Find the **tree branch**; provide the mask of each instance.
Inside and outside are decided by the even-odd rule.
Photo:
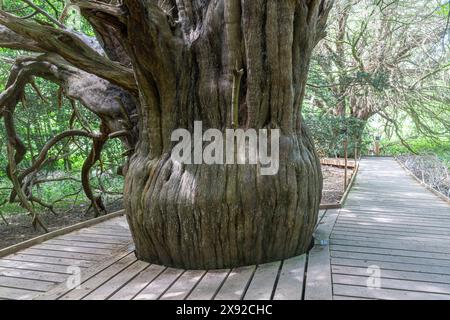
[[[40,6],[35,5],[32,1],[28,0],[22,0],[22,2],[24,2],[27,4],[37,12],[43,15],[53,23],[59,27],[63,29],[65,29],[66,28],[64,24],[60,23],[59,21],[54,18],[44,10],[39,7]]]
[[[105,19],[111,21],[113,25],[120,26],[121,23],[124,27],[126,24],[125,12],[121,6],[117,6],[105,3],[98,1],[76,0],[71,0],[71,3],[77,6],[81,9],[92,11],[95,15],[102,14],[106,15],[110,19]]]
[[[18,18],[3,11],[0,11],[0,23],[21,36],[32,40],[38,44],[44,51],[56,53],[75,66],[87,72],[94,74],[119,86],[129,91],[137,96],[138,92],[133,70],[124,66],[119,63],[112,61],[101,55],[88,44],[86,40],[74,33],[66,30],[61,30],[46,26],[43,26],[36,23]]]
[[[32,206],[29,202],[24,192],[21,187],[20,183],[16,175],[16,165],[14,157],[14,149],[12,145],[8,142],[7,146],[9,165],[9,175],[10,173],[12,184],[13,182],[14,189],[18,196],[24,208],[28,211],[32,218],[32,224],[36,229],[38,225],[48,234],[48,230],[39,218],[37,214],[34,210]]]

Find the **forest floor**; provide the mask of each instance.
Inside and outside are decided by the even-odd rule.
[[[41,235],[43,234],[42,229],[35,230],[32,225],[30,216],[22,213],[7,216],[8,226],[0,219],[0,249],[16,244]],[[50,231],[52,231],[60,229],[94,218],[94,214],[91,209],[90,212],[86,214],[86,206],[77,206],[70,210],[56,214],[49,212],[43,212],[39,214],[40,218]],[[108,205],[106,205],[108,214],[122,209],[122,201],[118,202],[114,202]]]
[[[0,249],[19,243],[38,236],[42,234],[42,230],[36,230],[32,227],[30,215],[23,214],[13,214],[6,217],[8,221],[8,226],[0,219]],[[93,212],[86,214],[86,206],[77,206],[70,210],[65,212],[60,211],[58,215],[50,212],[41,212],[39,216],[48,228],[50,232],[62,228],[84,221],[94,218]],[[344,169],[330,166],[322,166],[324,182],[322,204],[328,204],[337,203],[341,198],[344,192],[343,189]],[[113,212],[122,209],[122,202],[116,202],[107,206],[108,212]],[[352,173],[349,170],[349,175]]]
[[[344,181],[345,169],[331,166],[326,166],[322,165],[323,181],[322,204],[334,204],[340,201],[344,193]],[[351,177],[352,171],[350,168],[348,171],[348,177]]]

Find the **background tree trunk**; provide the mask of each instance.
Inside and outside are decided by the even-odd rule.
[[[184,268],[218,268],[260,263],[286,258],[304,253],[310,245],[320,203],[322,184],[320,165],[307,129],[303,126],[300,110],[304,94],[310,58],[324,10],[322,1],[176,1],[183,40],[173,39],[171,25],[156,8],[147,7],[148,17],[137,18],[144,13],[142,1],[124,1],[133,19],[128,26],[129,38],[132,43],[143,43],[132,48],[131,60],[134,66],[141,95],[140,122],[140,137],[135,154],[131,160],[126,178],[125,197],[126,212],[136,246],[137,258],[150,262]],[[260,176],[256,165],[183,165],[173,162],[170,155],[173,144],[169,138],[175,128],[185,128],[192,132],[194,121],[202,120],[204,130],[211,128],[225,130],[231,121],[232,72],[236,64],[245,70],[239,100],[239,128],[281,128],[280,153],[280,170],[276,176]],[[158,31],[153,30],[153,26],[141,23],[149,17],[158,23]],[[167,41],[145,42],[149,34],[159,39],[169,34]]]

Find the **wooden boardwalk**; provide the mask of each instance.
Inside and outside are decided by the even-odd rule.
[[[42,243],[6,256],[0,259],[0,299],[32,299],[62,283],[66,283],[69,278],[79,272],[83,274],[92,267],[109,259],[132,242],[128,226],[123,216],[90,227],[48,240]]]
[[[315,234],[316,246],[307,254],[286,260],[261,265],[222,270],[182,270],[151,264],[136,260],[129,231],[124,217],[115,218],[81,230],[46,241],[40,244],[0,259],[0,299],[123,300],[203,300],[214,299],[218,300],[351,299],[450,299],[450,206],[416,182],[393,159],[363,159],[355,185],[343,209],[321,211],[319,224]],[[80,286],[74,286],[79,278]]]
[[[54,300],[154,300],[158,299],[165,300],[206,300],[210,299],[223,300],[281,300],[290,299],[301,300],[309,291],[309,286],[314,291],[314,284],[305,283],[306,255],[286,260],[261,265],[222,270],[182,270],[151,264],[137,260],[134,254],[134,249],[128,226],[124,217],[119,217],[98,224],[94,226],[51,239],[42,243],[6,256],[0,259],[0,299],[27,300],[31,299]],[[326,211],[320,212],[322,217]]]
[[[359,174],[355,184],[344,207],[339,213],[331,234],[330,249],[334,299],[450,299],[450,205],[419,184],[401,168],[397,162],[389,158],[367,158],[361,162]]]

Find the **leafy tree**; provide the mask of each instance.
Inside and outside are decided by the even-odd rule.
[[[331,14],[328,36],[320,45],[313,59],[309,83],[310,95],[314,99],[313,104],[325,113],[337,116],[350,116],[366,122],[374,116],[381,117],[389,128],[394,132],[407,147],[407,142],[402,136],[402,125],[406,118],[412,121],[421,135],[435,138],[449,133],[450,113],[450,77],[448,25],[448,4],[441,1],[426,1],[342,0],[337,2]]]

